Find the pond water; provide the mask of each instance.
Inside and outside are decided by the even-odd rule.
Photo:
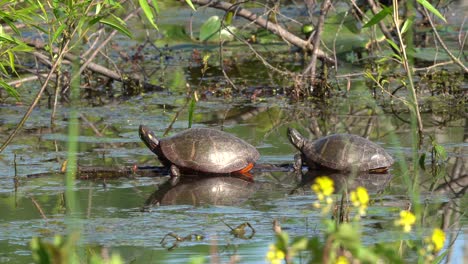
[[[270,243],[274,241],[272,222],[275,218],[292,237],[301,235],[314,236],[322,229],[320,211],[311,205],[317,199],[310,189],[310,183],[298,183],[292,171],[286,170],[254,170],[255,192],[239,199],[238,203],[223,205],[204,204],[196,206],[189,204],[165,205],[142,210],[146,201],[167,177],[133,177],[102,180],[78,180],[73,190],[78,198],[81,219],[76,223],[81,228],[81,239],[86,244],[103,246],[121,253],[126,260],[142,264],[155,257],[169,263],[187,262],[195,256],[209,256],[214,249],[224,262],[236,255],[243,262],[263,262]],[[352,101],[355,107],[322,116],[324,112],[314,106],[300,105],[287,105],[239,101],[226,104],[222,99],[197,102],[196,113],[205,119],[196,122],[196,126],[221,128],[255,145],[261,154],[259,164],[292,164],[295,151],[286,137],[286,127],[293,126],[305,131],[315,120],[322,124],[323,132],[348,132],[361,135],[373,123],[370,138],[385,148],[398,161],[390,170],[390,175],[358,175],[357,183],[368,188],[376,202],[369,207],[368,217],[362,219],[364,238],[367,243],[378,241],[392,241],[398,238],[393,222],[399,211],[408,205],[410,199],[405,195],[406,187],[402,179],[401,164],[411,159],[411,142],[408,137],[409,128],[390,115],[368,116],[362,107],[362,114],[356,114],[357,99]],[[30,262],[29,242],[33,236],[48,237],[66,232],[64,192],[64,176],[53,172],[59,171],[61,162],[67,158],[66,148],[67,130],[63,126],[53,131],[48,128],[47,111],[37,111],[28,126],[2,155],[0,186],[1,227],[0,232],[1,262]],[[163,132],[166,124],[170,123],[175,111],[165,110],[141,111],[141,100],[155,106],[160,101],[173,101],[174,97],[157,94],[148,94],[136,99],[131,99],[118,105],[89,108],[80,110],[81,114],[93,120],[103,133],[102,137],[93,136],[90,127],[81,121],[79,143],[79,165],[104,167],[160,164],[140,140],[137,132],[139,124],[148,124],[160,136]],[[457,119],[442,127],[430,126],[425,127],[438,142],[447,149],[450,157],[441,174],[450,177],[454,164],[467,160],[466,120]],[[422,199],[427,212],[427,221],[437,223],[448,204],[456,207],[467,203],[462,200],[453,200],[450,193],[428,193],[431,182],[431,173],[423,174]],[[171,232],[184,236],[194,233],[205,236],[202,241],[182,241],[174,251],[168,251],[159,244],[165,234]],[[234,227],[248,221],[256,231],[251,239],[235,238],[224,223]],[[8,131],[22,112],[22,107],[8,107],[8,115],[2,115],[3,128]],[[461,251],[466,231],[466,217],[461,217],[456,224],[462,228],[455,241]],[[217,119],[213,111],[221,113],[237,112],[233,119],[245,113],[254,113],[242,120]],[[185,128],[187,123],[183,113],[173,127],[175,132]],[[433,119],[427,115],[424,119],[428,125]],[[167,108],[177,109],[181,105],[176,103]],[[64,111],[60,119],[65,122],[67,115]],[[393,132],[399,142],[390,139]],[[340,103],[345,104],[350,100],[344,98]],[[25,176],[42,173],[37,177]]]
[[[352,89],[348,92],[343,91],[323,102],[291,102],[282,92],[281,84],[258,62],[234,48],[228,58],[241,58],[229,73],[235,83],[247,82],[245,92],[221,90],[226,82],[216,59],[212,60],[208,71],[202,76],[200,64],[193,64],[194,48],[209,53],[219,46],[185,42],[171,45],[171,51],[145,49],[146,67],[158,62],[150,79],[167,88],[163,91],[144,91],[130,97],[104,91],[96,95],[84,93],[78,108],[80,117],[78,163],[83,168],[113,169],[135,166],[160,166],[154,155],[140,140],[137,129],[141,123],[149,126],[160,137],[176,116],[171,135],[188,127],[188,111],[185,107],[187,85],[198,91],[201,99],[195,105],[193,127],[210,127],[223,130],[244,139],[259,150],[261,157],[258,162],[260,168],[253,171],[254,182],[249,187],[253,191],[225,203],[207,202],[195,205],[188,203],[146,207],[147,200],[169,179],[164,172],[157,177],[129,173],[126,177],[99,179],[79,179],[73,187],[78,203],[75,222],[66,218],[66,209],[64,175],[59,172],[62,164],[67,158],[69,108],[65,105],[60,106],[54,129],[50,125],[51,112],[45,100],[34,112],[13,142],[0,156],[0,263],[31,263],[30,241],[32,237],[50,238],[58,234],[66,234],[73,228],[80,230],[80,240],[83,244],[119,253],[127,263],[186,263],[201,258],[206,260],[218,257],[224,263],[237,260],[241,263],[263,263],[270,244],[274,242],[273,220],[277,220],[290,236],[319,236],[324,229],[321,211],[312,206],[318,197],[311,191],[308,177],[299,182],[291,169],[296,151],[286,136],[287,127],[295,127],[311,139],[317,138],[310,131],[320,131],[322,135],[334,133],[349,133],[367,136],[391,154],[396,161],[387,174],[359,175],[350,183],[350,189],[362,184],[369,190],[373,203],[369,206],[367,216],[361,219],[364,244],[399,241],[401,233],[393,224],[401,209],[406,209],[410,202],[404,175],[413,177],[419,170],[421,198],[425,226],[417,232],[429,233],[429,227],[443,226],[447,228],[447,244],[453,243],[447,262],[460,263],[466,258],[467,218],[464,214],[467,203],[466,196],[455,198],[452,191],[433,191],[435,187],[454,177],[466,177],[468,156],[468,124],[465,101],[447,111],[448,106],[436,107],[437,98],[426,102],[435,107],[423,113],[425,141],[420,154],[427,153],[426,170],[415,169],[411,131],[408,112],[400,106],[393,109],[388,98],[378,92],[377,101],[360,76],[352,80]],[[25,105],[0,105],[0,141],[4,141],[26,110]],[[193,234],[203,235],[203,240],[182,241],[171,252],[161,244],[162,237],[171,232],[183,237]],[[430,170],[431,138],[447,150],[448,159],[437,166],[437,173]],[[188,9],[167,12],[161,17],[162,28],[178,23]],[[235,237],[227,225],[234,227],[247,222],[256,230],[254,234],[247,233],[247,237]],[[286,52],[274,58],[293,68],[301,66],[301,62]],[[340,190],[340,180],[345,176],[333,175]],[[124,48],[136,44],[126,41],[119,44]],[[262,48],[278,51],[273,43]],[[268,90],[264,95],[254,96],[255,91]],[[23,86],[25,99],[32,96]],[[345,65],[340,69],[349,70],[352,65]],[[212,13],[202,13],[205,18]]]

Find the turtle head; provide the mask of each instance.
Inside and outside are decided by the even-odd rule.
[[[154,132],[150,130],[147,126],[141,125],[140,124],[139,131],[139,135],[141,139],[145,144],[152,152],[157,153],[157,149],[159,148],[159,141]]]
[[[297,149],[301,150],[304,145],[305,141],[304,137],[296,130],[292,128],[288,128],[287,133],[289,139],[292,145],[294,145]]]

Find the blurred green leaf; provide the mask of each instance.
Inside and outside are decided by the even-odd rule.
[[[284,232],[282,232],[276,235],[277,238],[276,247],[284,252],[288,252],[289,241],[289,237],[288,233]]]
[[[188,5],[194,10],[196,10],[196,9],[191,1],[192,0],[185,0]]]
[[[386,38],[387,43],[389,43],[393,48],[394,49],[400,53],[401,53],[401,51],[399,47],[393,40],[387,39]]]
[[[442,160],[446,160],[448,156],[446,151],[444,147],[443,146],[436,143],[434,146],[434,150],[437,156]]]
[[[158,13],[161,11],[159,11],[159,7],[156,0],[152,0],[152,4],[157,14]]]
[[[140,7],[141,7],[145,15],[149,21],[155,29],[158,29],[157,25],[155,23],[155,14],[146,0],[139,0]]]
[[[418,0],[416,1],[427,9],[432,13],[441,19],[445,22],[447,22],[444,16],[433,6],[426,0]]]
[[[12,71],[15,72],[16,72],[15,65],[15,58],[13,52],[10,50],[5,51],[7,52],[9,59],[9,66],[10,66]]]
[[[54,35],[52,37],[51,41],[52,43],[56,42],[59,37],[63,31],[67,26],[66,24],[61,24],[54,33]]]
[[[114,19],[104,19],[104,18],[99,21],[101,23],[107,25],[130,38],[132,37],[131,33],[128,29],[127,27],[114,17]]]
[[[12,96],[18,101],[20,100],[19,95],[19,94],[15,88],[11,86],[7,83],[2,80],[0,80],[0,86],[4,88],[10,96]]]
[[[392,14],[392,8],[388,7],[385,7],[378,13],[371,18],[363,27],[363,28],[370,27],[377,24],[387,16]]]
[[[402,27],[401,32],[403,34],[409,29],[413,22],[413,19],[406,19]]]
[[[204,42],[205,41],[214,41],[227,40],[231,40],[234,38],[233,37],[229,31],[221,28],[221,19],[217,16],[212,16],[201,26],[199,36],[200,41]],[[227,27],[231,30],[234,30],[234,27],[231,26]]]
[[[304,237],[299,237],[294,239],[289,248],[295,252],[306,250],[308,245],[308,239]]]

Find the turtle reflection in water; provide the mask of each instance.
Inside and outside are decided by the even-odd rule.
[[[299,184],[289,193],[293,195],[304,195],[311,191],[311,186],[315,183],[315,179],[320,176],[326,176],[333,180],[334,184],[335,193],[340,193],[345,187],[348,192],[355,189],[359,186],[365,187],[369,193],[378,193],[384,190],[388,185],[392,179],[392,175],[388,173],[383,173],[375,174],[367,172],[360,172],[356,173],[348,172],[340,172],[329,170],[316,171],[312,170],[303,175]]]
[[[314,141],[310,141],[303,137],[296,129],[288,128],[288,136],[290,141],[301,153],[301,155],[296,155],[296,159],[295,168],[300,170],[303,160],[310,168],[318,166],[340,171],[357,171],[375,173],[385,173],[393,163],[393,158],[380,146],[360,136],[348,134],[335,134],[324,137]]]
[[[156,154],[161,162],[165,166],[170,167],[171,177],[171,182],[174,186],[179,180],[181,173],[188,174],[227,174],[231,173],[248,175],[248,173],[253,167],[255,162],[259,157],[258,151],[251,145],[243,140],[225,132],[208,128],[192,128],[181,132],[173,136],[166,138],[158,139],[153,131],[146,126],[140,125],[139,130],[139,134],[141,139],[152,152]]]
[[[174,186],[169,182],[164,183],[149,197],[145,203],[145,207],[157,205],[174,205],[178,204],[191,205],[200,205],[204,204],[219,205],[230,205],[241,204],[254,194],[258,188],[258,184],[256,184],[248,178],[228,176],[220,176],[200,177],[200,174],[193,178],[188,175],[184,177]]]

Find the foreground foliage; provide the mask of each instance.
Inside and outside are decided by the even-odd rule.
[[[359,186],[349,194],[353,208],[348,208],[347,202],[343,203],[343,200],[347,201],[349,199],[341,199],[341,204],[336,205],[332,194],[334,190],[333,181],[325,175],[316,179],[315,184],[312,185],[312,189],[316,194],[319,201],[313,204],[317,208],[322,208],[324,230],[323,237],[319,236],[310,238],[306,237],[298,237],[291,240],[286,232],[277,232],[276,243],[271,246],[266,258],[271,264],[282,263],[283,259],[287,263],[293,263],[295,258],[299,255],[308,259],[306,263],[382,263],[406,263],[405,255],[412,251],[411,256],[417,255],[420,263],[439,263],[444,256],[445,252],[439,253],[443,248],[445,241],[445,232],[438,228],[433,229],[432,233],[412,242],[402,234],[411,232],[418,219],[410,210],[402,210],[394,225],[401,228],[401,243],[381,243],[368,245],[362,242],[360,218],[366,215],[365,211],[370,201],[366,188]],[[350,222],[339,220],[353,218]],[[332,210],[337,206],[339,210]]]

